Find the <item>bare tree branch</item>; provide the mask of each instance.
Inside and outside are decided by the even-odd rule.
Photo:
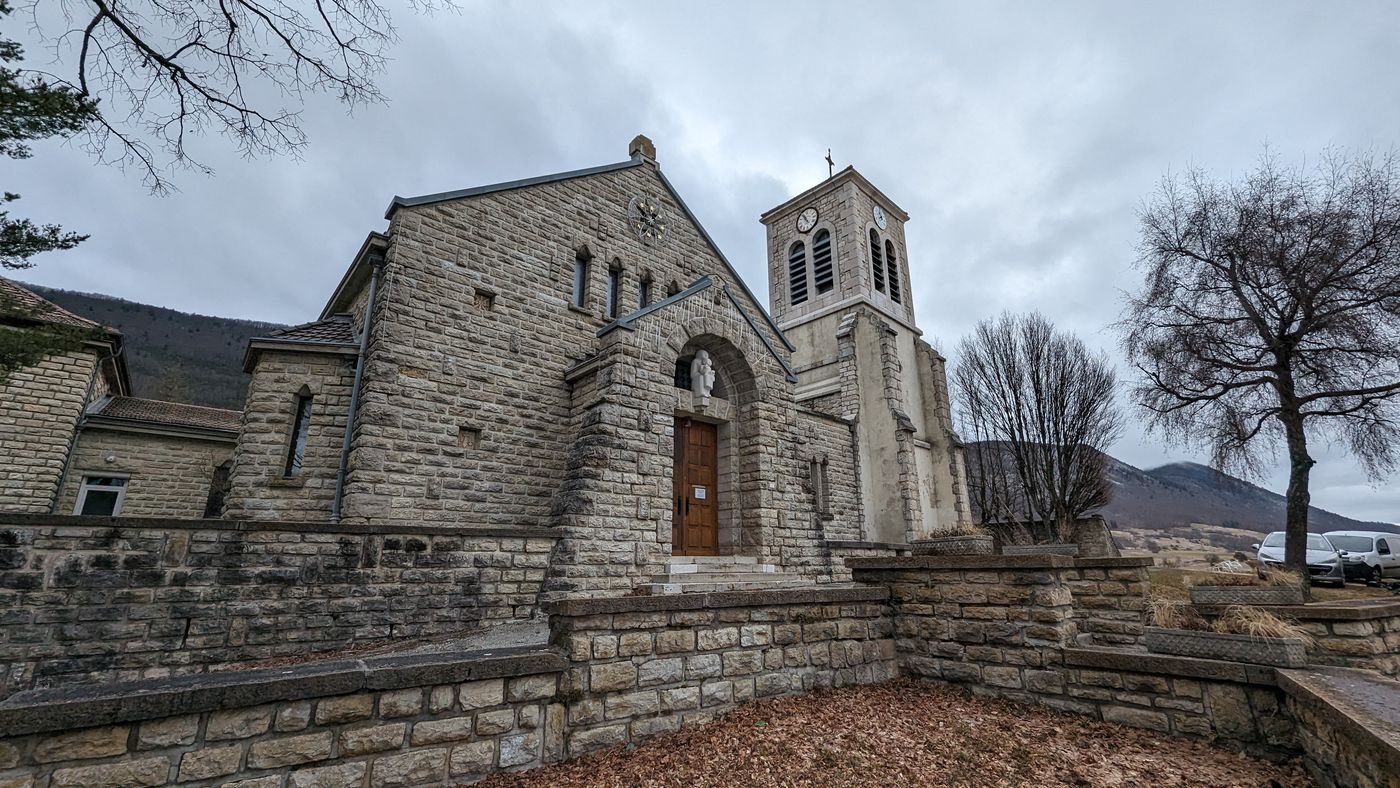
[[[1320,437],[1342,440],[1375,479],[1392,471],[1400,457],[1400,200],[1400,172],[1393,153],[1380,157],[1328,151],[1314,170],[1286,169],[1267,150],[1255,170],[1238,183],[1217,184],[1199,170],[1166,179],[1140,210],[1142,288],[1129,296],[1120,328],[1126,352],[1142,378],[1132,392],[1155,428],[1175,442],[1206,447],[1217,466],[1250,472],[1258,467],[1261,454],[1283,444],[1290,459],[1286,530],[1288,562],[1300,569],[1304,560],[1310,468],[1309,441]]]
[[[387,65],[386,49],[397,40],[388,12],[378,0],[76,0],[60,5],[30,1],[31,28],[49,44],[61,68],[56,82],[99,102],[100,114],[87,127],[85,145],[101,162],[138,168],[146,185],[159,193],[172,189],[172,172],[183,167],[210,172],[192,153],[191,139],[213,133],[230,139],[244,156],[297,155],[307,144],[298,105],[310,93],[330,93],[351,108],[384,100],[375,82]],[[415,11],[454,5],[454,0],[409,0]]]

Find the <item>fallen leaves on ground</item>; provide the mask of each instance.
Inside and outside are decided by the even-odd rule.
[[[636,748],[616,747],[553,766],[493,777],[477,785],[483,788],[571,788],[629,786],[878,786],[1223,786],[1298,788],[1313,785],[1298,762],[1278,765],[1205,744],[1032,707],[976,697],[960,690],[899,680],[876,686],[848,688],[744,705],[713,722],[654,739]]]

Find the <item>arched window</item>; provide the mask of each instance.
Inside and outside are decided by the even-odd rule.
[[[651,295],[652,279],[650,273],[645,273],[639,281],[638,286],[638,308],[644,308],[651,303]]]
[[[305,451],[309,435],[309,427],[311,412],[312,395],[307,387],[303,386],[298,393],[294,404],[292,424],[288,444],[283,476],[287,478],[293,478],[299,476],[302,469]]]
[[[878,233],[873,228],[869,232],[870,251],[872,264],[873,282],[874,287],[877,291],[884,292],[885,288],[885,270]]]
[[[606,296],[606,315],[610,318],[617,318],[620,312],[621,304],[621,295],[622,267],[620,261],[615,259],[609,268],[608,272]]]
[[[808,291],[805,246],[800,240],[792,245],[789,254],[789,272],[790,304],[797,305],[803,303],[808,299]]]
[[[885,240],[885,254],[888,273],[890,298],[898,304],[901,300],[900,276],[897,263],[897,257],[891,240]]]
[[[586,248],[581,248],[576,253],[573,273],[572,302],[575,307],[584,308],[586,303],[588,279],[588,265],[591,255]]]
[[[834,288],[834,274],[832,262],[832,252],[831,233],[826,229],[821,229],[813,237],[812,255],[813,261],[813,283],[818,294],[829,292]]]

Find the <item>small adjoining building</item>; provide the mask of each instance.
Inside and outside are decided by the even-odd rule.
[[[10,279],[0,279],[0,330],[27,330],[51,325],[76,334],[73,347],[13,373],[0,387],[0,512],[34,514],[182,518],[218,517],[222,509],[222,497],[241,416],[240,412],[133,397],[121,333],[65,310]]]

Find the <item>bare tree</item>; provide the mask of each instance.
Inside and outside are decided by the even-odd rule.
[[[1015,541],[1018,535],[1038,541],[1071,541],[1074,537],[1077,519],[1111,501],[1111,488],[1105,476],[1105,451],[1121,433],[1122,417],[1114,401],[1116,376],[1106,356],[1092,354],[1079,338],[1058,330],[1039,313],[1015,316],[1005,312],[999,319],[983,321],[960,343],[954,381],[962,433],[979,445],[969,464],[971,492],[985,522]]]
[[[1160,432],[1173,441],[1208,447],[1216,467],[1258,473],[1260,461],[1284,443],[1290,471],[1286,500],[1286,563],[1305,576],[1311,440],[1329,437],[1348,447],[1374,480],[1393,470],[1400,434],[1400,206],[1400,176],[1393,158],[1328,151],[1315,168],[1284,168],[1267,150],[1253,171],[1236,183],[1215,183],[1200,169],[1166,179],[1140,212],[1142,288],[1128,297],[1123,323],[1125,350],[1142,377],[1134,394]]]
[[[208,173],[209,168],[195,160],[188,145],[190,137],[212,132],[229,137],[244,155],[297,154],[306,142],[299,110],[281,105],[289,98],[299,103],[310,93],[329,92],[351,107],[384,99],[373,81],[386,68],[385,50],[396,38],[387,9],[376,0],[73,0],[61,4],[36,0],[28,4],[31,31],[52,49],[58,73],[31,72],[84,98],[98,101],[99,111],[87,128],[87,146],[101,161],[139,169],[147,186],[157,191],[169,190],[171,167],[191,167]],[[452,4],[452,0],[409,0],[411,6],[421,11]]]

